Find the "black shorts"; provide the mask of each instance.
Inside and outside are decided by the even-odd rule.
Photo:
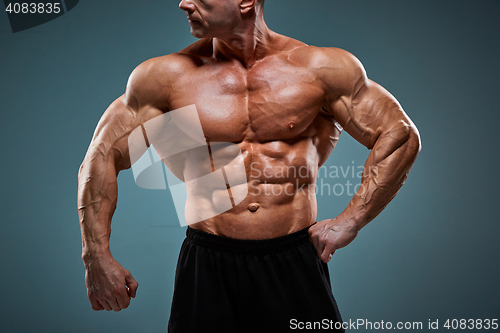
[[[168,333],[209,333],[284,332],[297,330],[298,325],[319,322],[324,326],[313,324],[322,329],[307,331],[334,331],[335,322],[341,323],[341,317],[331,290],[329,274],[327,265],[318,259],[314,247],[310,241],[307,228],[292,234],[272,239],[260,240],[243,240],[221,237],[187,227],[187,236],[182,245],[176,271],[174,292],[168,329]],[[325,322],[330,326],[325,330]]]

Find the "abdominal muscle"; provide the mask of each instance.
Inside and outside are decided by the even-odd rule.
[[[317,160],[314,146],[304,147],[305,141],[299,149],[285,149],[286,154],[270,158],[268,154],[249,154],[243,145],[243,153],[241,157],[246,169],[246,182],[232,187],[228,189],[222,186],[209,186],[209,190],[205,191],[195,184],[188,187],[188,198],[185,211],[188,224],[193,228],[221,236],[239,239],[269,239],[289,234],[304,229],[315,222],[317,213],[315,190]],[[234,198],[240,198],[232,208],[221,213],[217,214],[221,202],[227,200],[228,194]],[[194,217],[199,211],[202,215],[209,212],[210,218],[202,219]],[[258,146],[259,153],[264,153],[266,147]],[[304,150],[308,151],[313,154],[307,154]]]
[[[298,189],[293,183],[277,184],[247,184],[238,186],[248,186],[249,192],[246,198],[233,208],[221,214],[197,223],[189,224],[192,228],[222,236],[240,239],[265,239],[278,237],[298,231],[314,223],[317,210],[314,189],[307,186]],[[186,213],[193,206],[203,207],[202,209],[210,209],[210,203],[200,201],[195,198],[191,198],[186,205]],[[226,196],[223,190],[214,192],[213,198],[216,203],[218,196]]]

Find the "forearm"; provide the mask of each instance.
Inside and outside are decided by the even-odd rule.
[[[420,150],[420,140],[418,132],[414,125],[401,121],[395,126],[380,134],[365,164],[361,181],[361,186],[342,214],[349,220],[357,230],[361,229],[378,215],[389,203],[394,197],[404,183],[415,160]]]
[[[82,256],[83,260],[86,264],[96,256],[101,254],[110,255],[109,240],[111,229],[111,219],[116,207],[118,188],[117,190],[116,169],[111,155],[96,148],[91,147],[84,160],[80,169],[78,179],[79,183],[78,200],[78,208],[82,240]]]

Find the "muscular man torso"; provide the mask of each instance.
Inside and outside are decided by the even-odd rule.
[[[319,259],[329,263],[334,252],[352,242],[360,230],[380,213],[397,193],[408,175],[421,147],[418,131],[395,98],[381,86],[368,79],[361,63],[351,54],[340,49],[313,47],[271,31],[263,19],[263,1],[182,0],[179,6],[186,13],[192,35],[201,39],[180,52],[148,60],[137,67],[130,76],[125,93],[111,104],[101,118],[79,171],[78,208],[82,239],[82,258],[86,268],[86,284],[93,310],[119,310],[127,307],[136,293],[138,282],[112,256],[109,246],[112,217],[118,201],[117,174],[132,165],[151,144],[170,171],[186,184],[187,201],[185,207],[186,222],[193,228],[217,235],[240,239],[270,239],[292,233],[311,225],[307,232]],[[318,170],[334,149],[342,129],[370,150],[363,171],[360,187],[341,214],[316,223],[317,209],[315,186]],[[167,146],[157,144],[154,130],[162,126],[146,126],[157,118],[179,131],[166,132],[158,139]],[[240,170],[236,181],[231,177],[234,170]],[[188,134],[195,122],[196,134]],[[179,124],[169,122],[178,116]]]
[[[195,104],[207,142],[229,142],[239,145],[247,174],[248,183],[240,185],[248,187],[248,194],[243,201],[228,211],[206,220],[190,225],[193,228],[223,236],[244,239],[260,239],[276,237],[303,229],[316,221],[317,210],[314,189],[318,167],[324,163],[333,149],[340,134],[339,126],[333,116],[324,110],[325,90],[314,63],[314,51],[312,47],[286,37],[277,35],[274,53],[258,61],[249,69],[244,68],[238,60],[227,61],[213,56],[211,40],[201,40],[178,54],[156,59],[155,69],[167,68],[170,77],[167,84],[165,109],[172,110]],[[183,168],[184,178],[210,167],[209,161],[190,161],[188,156]],[[212,154],[225,154],[214,147]],[[197,188],[189,192],[196,196]],[[154,77],[162,81],[161,74]],[[216,190],[212,195],[217,196]]]

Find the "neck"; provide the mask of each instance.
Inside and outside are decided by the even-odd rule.
[[[271,47],[272,36],[273,32],[268,28],[264,20],[262,8],[257,8],[242,19],[240,24],[236,26],[228,37],[219,37],[213,38],[213,53],[215,57],[219,57],[230,60],[233,59],[238,60],[246,69],[250,68],[259,60],[269,54]]]

